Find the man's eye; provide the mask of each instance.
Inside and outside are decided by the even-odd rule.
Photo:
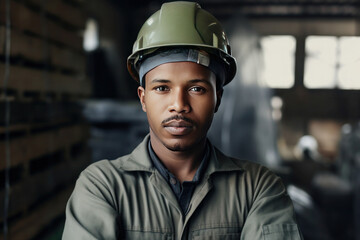
[[[196,92],[205,92],[205,89],[202,87],[193,87],[189,89],[191,90],[189,91]]]
[[[169,89],[165,86],[157,86],[159,87],[155,87],[155,90],[161,92],[166,91]]]

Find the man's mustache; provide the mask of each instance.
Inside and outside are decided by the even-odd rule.
[[[162,121],[162,124],[167,124],[165,123],[169,122],[173,120],[182,120],[187,122],[193,125],[195,125],[195,122],[189,118],[185,117],[181,115],[175,115],[173,116],[168,118]]]

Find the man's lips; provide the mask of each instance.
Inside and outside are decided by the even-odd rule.
[[[168,122],[162,125],[165,127],[183,127],[188,128],[192,127],[192,124],[186,121],[180,120],[181,121],[177,120],[173,120]]]
[[[163,121],[163,126],[170,134],[179,136],[184,135],[185,135],[191,132],[194,126],[194,125],[191,120],[183,117],[175,116]]]

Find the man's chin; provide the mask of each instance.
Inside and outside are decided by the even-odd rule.
[[[163,140],[163,145],[169,150],[175,152],[184,152],[191,151],[198,146],[193,140],[188,138],[186,139],[181,139],[177,138],[179,139],[168,139],[164,141]]]
[[[174,143],[176,144],[165,144],[165,147],[169,150],[175,152],[185,152],[189,150],[190,148],[187,146],[183,146],[185,145],[178,143]]]

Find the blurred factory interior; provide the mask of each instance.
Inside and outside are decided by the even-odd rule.
[[[129,75],[126,68],[126,58],[131,53],[132,45],[142,24],[165,1],[155,0],[2,0],[0,6],[0,239],[60,239],[64,220],[64,208],[79,173],[90,163],[104,158],[112,159],[130,152],[148,132],[145,114],[141,111],[136,92],[137,84]],[[355,0],[198,0],[202,7],[215,15],[223,24],[229,35],[233,53],[238,62],[238,71],[234,81],[225,88],[222,104],[215,118],[209,136],[213,143],[226,153],[266,165],[281,176],[294,203],[298,221],[305,239],[310,240],[341,240],[360,239],[360,2]]]

